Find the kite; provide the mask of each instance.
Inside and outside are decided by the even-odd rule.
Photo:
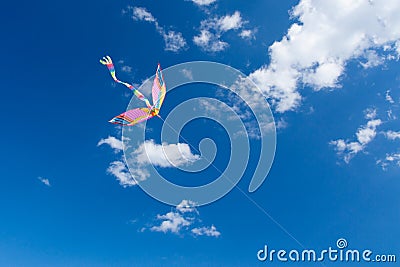
[[[161,70],[160,64],[158,64],[156,74],[153,82],[152,91],[152,97],[153,105],[151,105],[149,100],[139,91],[132,85],[117,79],[114,66],[110,57],[107,56],[100,60],[100,64],[106,65],[111,75],[115,82],[119,83],[124,85],[133,91],[134,95],[139,99],[145,102],[147,107],[143,108],[138,108],[127,111],[115,117],[109,121],[114,124],[118,124],[126,126],[132,126],[136,124],[149,119],[155,116],[161,117],[158,115],[166,94],[166,87],[163,76]]]

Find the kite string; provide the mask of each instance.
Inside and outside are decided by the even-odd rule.
[[[196,153],[200,154],[202,153],[189,142],[175,129],[159,115],[156,116],[161,119],[163,122],[165,124],[170,128],[177,134],[178,134],[181,139],[182,137],[182,140],[188,144]],[[208,161],[209,161],[206,157],[205,159]],[[203,157],[202,155],[199,156]]]
[[[99,62],[107,67],[114,81],[124,85],[131,90],[132,90],[136,97],[145,102],[147,106],[151,109],[153,108],[150,103],[149,100],[132,85],[128,83],[118,80],[116,76],[115,68],[110,57],[108,56],[102,58],[104,59]],[[234,186],[250,201],[271,220],[285,233],[295,241],[302,247],[305,248],[303,244],[299,241],[284,227],[271,216],[267,211],[248,195],[236,184]],[[207,158],[202,155],[198,149],[197,149],[189,142],[176,130],[160,116],[156,115],[169,127],[183,139],[192,149],[198,153],[214,168],[231,183],[233,184],[232,180],[228,177]],[[323,267],[324,265],[322,262],[321,264]]]
[[[285,233],[304,249],[306,247],[298,240],[283,226],[269,214],[266,210],[247,194],[236,184],[235,187],[236,188],[251,202],[263,213],[274,223]],[[200,151],[197,149],[189,142],[173,127],[160,116],[158,116],[161,120],[177,134],[178,134],[180,138],[190,146],[195,152],[200,154]],[[228,177],[218,168],[214,165],[212,161],[202,155],[199,155],[202,157],[214,168],[223,176],[230,182],[233,184],[232,180]],[[322,266],[325,266],[322,264],[321,262]]]

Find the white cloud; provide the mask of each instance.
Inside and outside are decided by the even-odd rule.
[[[260,139],[261,137],[271,133],[276,127],[281,129],[287,127],[287,124],[284,119],[275,120],[275,126],[272,119],[265,111],[265,101],[267,101],[250,80],[246,79],[240,79],[229,85],[230,91],[221,88],[216,91],[216,94],[219,99],[223,99],[224,101],[214,103],[204,99],[199,100],[199,106],[203,111],[208,112],[210,116],[225,120],[232,121],[238,118],[242,121],[246,128],[246,131],[238,130],[234,135],[234,137],[241,136],[247,136],[252,139]],[[254,114],[257,114],[258,119],[254,118]],[[230,109],[234,111],[233,113],[230,113]]]
[[[120,184],[124,187],[133,186],[137,184],[138,182],[146,180],[150,176],[149,172],[145,169],[140,168],[141,166],[135,169],[132,169],[129,171],[125,163],[121,160],[117,160],[110,163],[107,169],[107,173],[108,173],[116,177]],[[115,153],[121,152],[124,148],[123,141],[111,136],[108,137],[108,138],[100,140],[97,145],[98,146],[106,144],[113,148]],[[125,137],[124,140],[130,140]]]
[[[400,154],[393,153],[395,154],[390,154],[386,156],[386,160],[392,162],[396,162],[397,160],[397,164],[400,165]]]
[[[396,120],[397,118],[398,117],[394,114],[392,109],[390,109],[386,111],[388,119],[391,120]]]
[[[123,162],[113,162],[109,168],[109,173],[114,174],[120,182],[121,185],[133,185],[149,178],[150,174],[146,168],[148,164],[151,165],[165,168],[168,167],[178,167],[190,164],[199,159],[200,159],[200,156],[192,153],[188,144],[183,143],[171,144],[163,143],[162,145],[154,143],[154,140],[146,140],[127,157],[128,162],[132,161],[136,164],[131,164],[130,173]],[[132,166],[136,166],[133,170]]]
[[[130,172],[136,181],[137,183],[143,181],[144,181],[150,177],[150,173],[145,169],[140,166],[138,166],[138,167],[134,169],[130,169]]]
[[[165,233],[169,231],[173,233],[179,233],[182,227],[188,226],[192,223],[191,222],[183,217],[180,213],[174,212],[168,212],[167,214],[163,215],[157,215],[157,219],[159,220],[163,220],[159,226],[154,226],[149,229],[152,231],[156,231]]]
[[[194,228],[192,229],[192,233],[198,236],[206,235],[207,236],[218,237],[220,236],[220,232],[218,231],[214,225],[210,226],[212,227],[204,227]]]
[[[314,0],[301,0],[299,4],[293,8],[291,15],[298,21],[291,25],[286,35],[279,41],[274,42],[269,48],[270,64],[262,67],[249,75],[267,95],[274,100],[273,104],[278,112],[284,112],[295,109],[301,103],[301,96],[297,88],[299,82],[310,86],[317,90],[326,87],[334,88],[340,86],[339,82],[348,61],[357,58],[366,59],[365,67],[371,67],[381,64],[384,59],[378,54],[379,48],[389,47],[388,52],[399,48],[400,30],[400,2],[396,0],[379,0],[373,1],[357,0],[353,1],[341,0],[336,1]]]
[[[193,74],[191,70],[187,69],[182,69],[181,72],[183,75],[185,77],[190,80],[193,80]]]
[[[345,141],[342,139],[337,139],[339,140],[334,140],[330,142],[330,144],[336,146],[336,150],[338,153],[338,155],[340,155],[344,154],[343,158],[346,163],[349,163],[352,157],[363,149],[362,145],[358,142],[349,142]]]
[[[125,61],[123,60],[118,60],[118,64],[122,65],[121,68],[122,71],[127,73],[131,73],[132,71],[132,67],[131,67],[127,65],[125,65]]]
[[[398,166],[400,166],[400,153],[394,153],[390,154],[387,154],[384,160],[378,160],[376,163],[381,166],[383,170],[386,170],[388,166],[394,164]]]
[[[225,50],[229,45],[229,44],[223,41],[219,40],[219,36],[215,34],[212,33],[208,30],[202,29],[204,30],[201,30],[199,35],[195,36],[194,35],[193,41],[196,45],[200,47],[206,51],[213,52],[217,52]]]
[[[282,119],[279,119],[276,123],[276,129],[283,129],[288,127],[288,124],[285,120],[281,118]]]
[[[162,221],[158,224],[150,227],[149,230],[155,232],[161,232],[165,233],[169,232],[175,234],[182,234],[188,231],[197,236],[201,236],[201,235],[213,237],[217,237],[221,235],[221,234],[213,224],[209,227],[201,225],[201,219],[199,219],[199,211],[195,208],[196,204],[192,201],[188,200],[182,200],[182,202],[176,206],[176,208],[171,211],[167,213],[162,215],[158,214],[156,217],[156,221]]]
[[[365,63],[361,62],[360,64],[365,68],[369,68],[378,66],[384,63],[384,58],[383,56],[379,56],[376,51],[373,50],[369,50],[365,52],[365,57],[366,61]]]
[[[217,1],[215,0],[192,0],[192,2],[200,6],[207,6]]]
[[[291,68],[281,69],[274,62],[268,67],[263,67],[250,74],[249,76],[268,97],[277,112],[285,112],[293,109],[299,105],[301,100],[301,96],[296,89],[296,81],[299,76],[298,72]]]
[[[154,140],[147,140],[137,148],[133,153],[136,162],[141,165],[152,164],[156,166],[163,167],[177,167],[188,164],[192,163],[200,158],[199,155],[192,154],[189,145],[184,143],[172,144],[163,143],[162,145],[156,144],[155,145]]]
[[[385,135],[387,138],[387,139],[391,140],[400,139],[400,132],[392,131],[387,131],[385,134]]]
[[[49,179],[41,177],[38,177],[39,180],[44,184],[49,187],[51,186]]]
[[[376,127],[380,125],[383,122],[379,119],[374,120],[368,121],[367,125],[363,127],[359,128],[358,132],[356,134],[358,142],[362,145],[365,145],[369,143],[375,138],[376,134]]]
[[[132,67],[125,65],[121,67],[121,69],[123,72],[130,73],[132,72]]]
[[[115,150],[115,152],[118,152],[123,150],[123,142],[120,140],[112,136],[107,137],[109,138],[102,139],[98,142],[97,146],[102,146],[100,145],[106,144],[110,146],[111,148]]]
[[[142,20],[150,22],[156,22],[156,20],[153,15],[144,8],[140,7],[133,7],[133,14],[132,18],[135,20]]]
[[[210,41],[213,36],[210,31],[203,29],[200,32],[200,34],[194,37],[193,40],[195,44],[199,46],[204,47],[209,45]]]
[[[182,33],[173,31],[168,31],[168,33],[167,33],[164,31],[161,32],[165,42],[165,50],[170,51],[176,52],[182,49],[186,46],[186,42],[182,35]]]
[[[221,36],[226,32],[233,30],[237,30],[242,29],[242,31],[238,34],[243,38],[247,38],[252,36],[253,31],[243,29],[243,26],[248,21],[244,21],[239,11],[235,11],[232,15],[225,15],[225,16],[209,18],[209,19],[201,21],[200,26],[200,33],[193,37],[193,42],[204,50],[210,52],[217,52],[225,50],[229,45],[227,42],[220,40]]]
[[[235,11],[234,14],[230,15],[227,15],[220,18],[216,21],[217,25],[216,25],[222,33],[230,30],[235,30],[241,28],[241,27],[243,23],[241,15],[239,11]]]
[[[198,216],[198,212],[195,207],[196,205],[194,201],[188,200],[182,200],[176,207],[174,211],[169,212],[163,215],[157,215],[157,219],[162,221],[160,225],[151,227],[150,230],[152,231],[165,232],[163,233],[169,232],[179,234],[180,230],[185,227],[186,228],[191,225],[195,222],[195,212]]]
[[[395,45],[396,53],[397,51],[397,56],[400,57],[400,41],[397,41]]]
[[[321,64],[316,68],[308,70],[304,72],[303,82],[312,86],[318,90],[324,87],[338,87],[338,79],[342,72],[343,72],[344,68],[343,64],[338,64],[338,62],[332,61],[328,61]]]
[[[385,98],[390,104],[394,104],[395,103],[393,99],[390,94],[390,90],[387,90],[386,93]]]
[[[153,140],[147,140],[139,146],[136,150],[134,150],[131,156],[128,160],[132,160],[136,162],[135,169],[132,168],[129,170],[124,162],[119,160],[111,162],[107,170],[108,173],[116,177],[120,184],[125,187],[135,185],[139,182],[146,180],[150,177],[150,173],[147,171],[145,166],[151,164],[161,167],[177,167],[190,164],[199,159],[200,155],[192,154],[189,145],[184,143],[170,144],[165,143],[161,145],[155,144]],[[123,142],[115,137],[109,136],[108,138],[102,139],[98,142],[98,146],[105,144],[109,145],[117,153],[123,150]]]
[[[239,34],[240,37],[244,39],[250,39],[254,38],[254,32],[256,31],[247,29],[246,30],[242,30]]]
[[[132,10],[132,19],[139,21],[146,21],[153,24],[159,34],[163,37],[165,44],[165,50],[168,51],[177,52],[185,48],[187,44],[185,39],[183,38],[182,33],[174,31],[165,31],[164,27],[160,26],[157,19],[148,11],[142,7],[132,7],[130,6],[127,8]]]
[[[195,207],[196,207],[196,203],[190,200],[182,200],[182,202],[176,206],[176,209],[180,212],[182,213],[191,212],[197,211]]]
[[[344,162],[349,163],[352,158],[358,153],[364,150],[369,143],[375,138],[377,133],[376,128],[383,123],[380,119],[374,119],[376,116],[376,111],[370,109],[365,112],[366,116],[365,117],[369,120],[366,125],[359,127],[356,133],[356,141],[351,141],[340,139],[330,141],[329,144],[334,146],[336,151],[338,155],[343,156]]]
[[[114,175],[123,187],[132,186],[136,185],[137,183],[136,181],[129,172],[124,162],[120,161],[113,161],[115,162],[111,162],[107,170],[108,173]]]
[[[375,119],[377,115],[377,111],[378,110],[374,109],[368,108],[370,109],[366,109],[364,112],[365,116],[364,117],[369,120],[374,119]]]

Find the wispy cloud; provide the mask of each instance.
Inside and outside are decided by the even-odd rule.
[[[98,142],[97,146],[101,146],[101,145],[105,144],[109,145],[112,149],[114,149],[116,153],[117,153],[123,150],[123,144],[122,140],[120,140],[112,136],[109,136],[108,138],[102,139]]]
[[[387,170],[387,167],[394,164],[398,166],[400,166],[400,153],[393,153],[391,154],[387,154],[385,158],[381,160],[378,160],[376,163],[381,166],[383,170]]]
[[[177,52],[183,49],[187,46],[186,40],[183,37],[182,33],[171,30],[166,31],[164,27],[160,26],[158,20],[148,11],[142,7],[133,7],[129,6],[128,9],[132,11],[132,19],[138,21],[145,21],[153,24],[159,34],[163,37],[165,44],[165,50],[168,51]]]
[[[387,139],[391,140],[400,139],[400,131],[396,132],[397,131],[388,130],[390,131],[385,132],[385,137],[386,135]]]
[[[220,39],[222,35],[226,32],[233,30],[238,30],[243,28],[243,25],[248,21],[244,21],[239,11],[236,11],[232,14],[219,17],[215,17],[211,18],[201,21],[200,26],[200,33],[193,38],[193,42],[204,50],[210,52],[217,52],[225,50],[229,45],[228,43]],[[251,30],[243,30],[238,34],[243,38],[251,36],[252,32]]]
[[[185,48],[186,46],[186,40],[183,38],[182,33],[173,31],[169,31],[167,32],[161,32],[162,35],[165,42],[165,50],[170,51],[177,52]]]
[[[214,225],[210,226],[212,227],[204,227],[194,228],[192,229],[192,233],[198,236],[202,236],[202,235],[215,237],[219,237],[221,233],[218,231]]]
[[[217,1],[215,0],[190,0],[197,5],[202,6],[207,6],[212,4]]]
[[[132,72],[132,67],[125,65],[121,67],[121,69],[123,72],[130,73]]]
[[[395,103],[391,95],[390,94],[390,90],[387,90],[385,96],[386,102],[387,100],[390,104],[394,104]]]
[[[193,80],[193,74],[191,70],[187,69],[182,69],[181,72],[183,75],[185,77],[190,80]]]
[[[194,35],[193,41],[196,45],[202,48],[206,51],[214,52],[218,52],[224,50],[230,45],[226,42],[219,40],[219,36],[213,34],[208,30],[202,29],[199,35],[195,36]]]
[[[133,7],[133,14],[132,18],[135,20],[143,20],[149,22],[157,22],[153,15],[144,8],[140,7]]]
[[[121,186],[126,187],[137,185],[138,182],[146,180],[149,176],[149,173],[145,170],[140,168],[129,170],[122,158],[121,160],[116,160],[110,163],[107,169],[107,173],[113,175],[118,181]],[[112,136],[107,137],[109,138],[101,139],[96,146],[100,146],[104,144],[108,145],[114,149],[115,154],[122,152],[124,147],[123,141]],[[124,140],[129,140],[128,138],[124,138]]]
[[[400,25],[397,15],[400,11],[400,4],[397,0],[353,1],[302,0],[292,9],[291,16],[298,21],[291,25],[286,35],[279,41],[274,42],[269,48],[270,63],[253,72],[250,76],[263,91],[273,100],[273,104],[277,112],[284,112],[295,109],[299,106],[302,98],[298,90],[298,84],[302,83],[318,90],[322,88],[333,88],[340,87],[340,77],[344,73],[347,61],[358,58],[366,60],[363,67],[373,67],[383,63],[388,58],[395,57],[383,57],[382,53],[399,55]]]
[[[196,203],[190,200],[182,200],[182,202],[176,206],[176,208],[179,212],[183,213],[190,212],[197,212],[196,205]]]
[[[130,66],[126,65],[124,60],[119,60],[118,63],[123,66],[119,67],[122,69],[120,70],[127,73],[131,73],[133,68]]]
[[[116,177],[120,184],[124,187],[133,186],[137,184],[136,180],[133,178],[124,162],[120,161],[114,161],[112,162],[111,162],[107,170],[108,173]]]
[[[256,30],[244,29],[246,30],[242,30],[239,34],[240,37],[244,39],[255,39],[255,34]]]
[[[397,166],[398,164],[400,167],[400,154],[392,153],[394,154],[387,155],[386,160],[392,162],[397,162]]]
[[[343,156],[344,162],[349,163],[352,158],[358,153],[364,150],[369,143],[376,137],[377,131],[377,127],[383,123],[380,119],[376,119],[376,110],[372,110],[366,111],[365,118],[369,120],[366,125],[359,127],[356,133],[356,141],[351,141],[342,139],[332,140],[329,144],[333,145],[339,156]]]
[[[284,129],[288,127],[288,123],[282,118],[280,118],[280,119],[276,121],[276,128],[279,129]]]
[[[394,115],[393,116],[393,111],[390,109],[386,111],[387,115],[387,116],[389,120],[394,120],[398,118]]]
[[[149,230],[155,232],[171,233],[176,234],[184,234],[188,232],[196,236],[202,236],[219,237],[221,234],[214,225],[208,226],[201,225],[202,220],[199,217],[199,213],[194,202],[189,200],[183,200],[179,205],[171,211],[165,214],[158,214],[156,217],[156,221],[159,221],[159,224],[149,227]],[[142,232],[146,230],[146,228],[142,228]]]
[[[38,180],[42,182],[44,184],[49,187],[51,186],[49,179],[42,177],[38,177]]]
[[[381,55],[377,55],[379,54],[375,51],[373,50],[366,50],[365,53],[364,58],[365,62],[360,62],[361,66],[365,68],[365,69],[375,67],[380,65],[384,63],[385,59],[385,57]]]
[[[374,108],[369,108],[365,110],[364,111],[364,117],[367,119],[373,119],[377,117],[377,110]]]

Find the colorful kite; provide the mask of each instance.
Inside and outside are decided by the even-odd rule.
[[[160,109],[165,97],[166,91],[166,87],[163,76],[161,70],[160,64],[158,64],[156,73],[153,84],[152,91],[152,95],[153,105],[151,105],[148,99],[132,85],[121,81],[117,79],[114,66],[110,57],[106,56],[99,62],[106,66],[109,70],[111,75],[115,82],[120,83],[124,85],[134,92],[135,96],[146,103],[147,108],[138,108],[131,110],[125,112],[108,121],[115,124],[119,124],[127,126],[131,126],[156,116],[161,117],[157,114],[159,114]]]

